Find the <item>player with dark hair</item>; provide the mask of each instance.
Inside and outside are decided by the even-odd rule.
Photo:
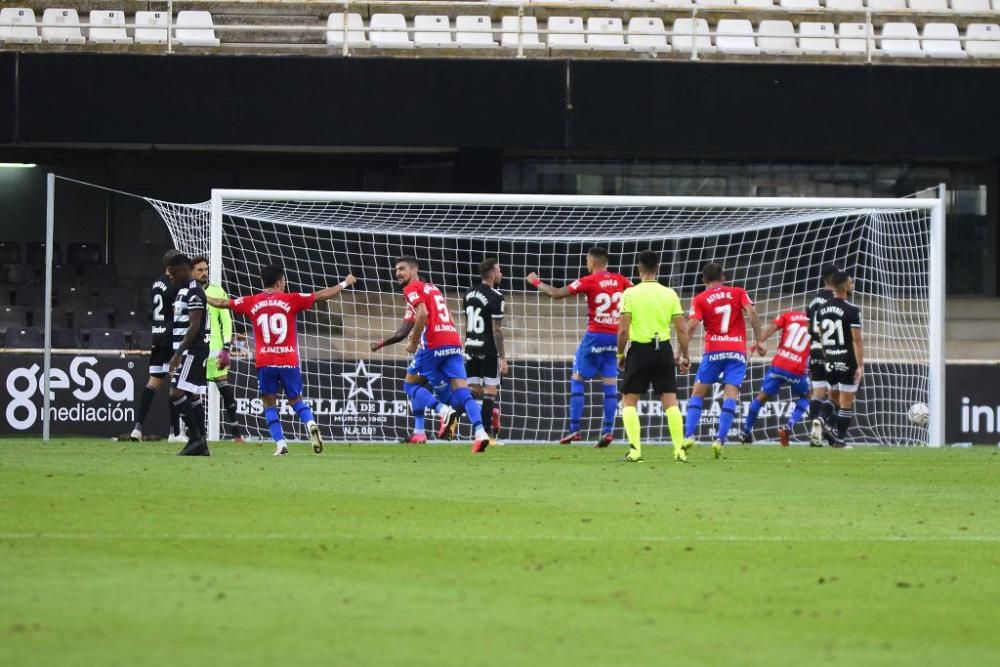
[[[855,396],[864,374],[864,349],[862,335],[862,316],[859,308],[847,300],[853,291],[853,280],[846,272],[838,271],[831,277],[835,296],[818,309],[817,314],[824,352],[827,363],[828,380],[831,389],[838,390],[838,408],[834,421],[835,428],[828,422],[824,428],[825,439],[833,447],[844,447],[847,432],[852,419]]]
[[[492,444],[496,444],[496,439],[499,428],[499,412],[496,402],[502,376],[508,372],[502,325],[505,311],[505,298],[498,288],[502,277],[502,269],[496,257],[488,257],[479,264],[480,283],[466,293],[463,302],[466,319],[466,332],[465,345],[466,367],[470,389],[481,402],[483,419],[490,419],[490,434]]]
[[[228,417],[230,433],[235,443],[244,443],[245,439],[239,425],[234,387],[228,383],[228,371],[233,334],[232,318],[229,310],[209,305],[207,312],[208,318],[207,322],[209,333],[209,356],[206,368],[206,379],[215,384],[222,399],[222,404]],[[228,300],[228,295],[221,286],[209,283],[209,261],[207,257],[200,256],[192,259],[193,277],[203,289],[207,297]]]
[[[838,392],[830,387],[827,377],[827,361],[824,354],[818,315],[819,309],[834,297],[832,278],[841,269],[835,264],[826,264],[822,269],[821,277],[822,285],[808,305],[806,313],[811,323],[810,331],[812,339],[810,356],[809,373],[813,389],[813,394],[810,404],[808,417],[811,425],[810,445],[821,448],[824,440],[824,425],[832,420],[836,410],[836,405],[839,400]]]
[[[288,449],[281,424],[277,403],[278,392],[283,391],[290,405],[309,433],[314,452],[318,454],[324,449],[321,434],[310,407],[302,397],[303,383],[299,362],[296,320],[297,313],[312,307],[315,303],[330,300],[355,283],[357,278],[350,274],[339,284],[311,293],[286,292],[287,282],[284,269],[281,265],[272,264],[263,267],[260,274],[263,291],[253,295],[234,299],[209,298],[209,304],[219,308],[227,308],[250,319],[254,327],[255,347],[255,361],[258,377],[258,387],[264,407],[264,413],[270,433],[276,444],[275,456],[288,455]]]
[[[641,441],[641,427],[637,407],[640,398],[652,387],[653,393],[662,401],[676,461],[686,462],[687,458],[683,446],[683,421],[677,402],[676,365],[686,371],[689,366],[688,340],[681,303],[676,291],[658,283],[659,256],[648,249],[638,254],[638,270],[642,282],[625,290],[622,298],[621,319],[617,336],[617,355],[619,367],[623,372],[623,423],[630,446],[625,462],[638,462],[642,460]],[[670,342],[670,328],[672,324],[678,339],[678,350],[676,358]]]
[[[473,453],[484,452],[490,443],[490,438],[483,426],[480,407],[468,387],[461,340],[444,296],[437,287],[420,279],[418,261],[412,255],[396,259],[394,270],[397,281],[403,286],[404,301],[411,306],[415,315],[415,323],[408,337],[407,352],[415,355],[406,372],[404,388],[412,403],[416,415],[436,400],[432,392],[422,385],[426,379],[437,392],[450,387],[453,409],[464,409],[473,427],[474,432]]]
[[[801,309],[783,313],[768,324],[760,339],[761,346],[777,331],[781,331],[778,349],[765,375],[760,392],[751,402],[742,432],[742,442],[749,445],[753,442],[752,430],[762,407],[779,393],[782,386],[787,383],[796,399],[795,408],[787,421],[779,427],[779,441],[782,446],[789,446],[791,432],[809,407],[812,392],[807,374],[810,343],[810,319]]]
[[[760,323],[752,300],[743,288],[725,284],[726,275],[721,264],[709,261],[703,268],[702,275],[706,289],[693,299],[687,335],[692,338],[699,324],[703,322],[705,330],[704,351],[696,376],[696,381],[689,399],[685,424],[685,449],[692,446],[701,416],[704,397],[713,384],[722,381],[724,397],[717,433],[712,445],[714,458],[720,457],[737,410],[740,388],[747,371],[747,342],[744,315],[748,318],[755,337],[755,347],[763,353],[763,347],[760,342]]]
[[[156,395],[166,380],[169,372],[169,363],[173,354],[172,341],[173,313],[173,304],[176,288],[170,275],[168,265],[171,259],[180,253],[175,249],[169,249],[162,258],[164,273],[155,279],[150,290],[151,302],[150,318],[152,331],[152,347],[150,351],[147,383],[142,393],[137,411],[137,418],[129,439],[140,442],[143,438],[143,426]],[[172,431],[171,440],[175,437],[180,438],[179,416],[171,401],[170,405],[171,427]]]
[[[589,249],[587,256],[588,274],[562,287],[556,288],[541,281],[537,273],[533,272],[526,277],[528,282],[553,299],[561,299],[581,293],[586,294],[588,309],[588,323],[587,330],[576,351],[571,376],[569,410],[569,431],[558,442],[565,444],[581,440],[580,426],[585,404],[585,381],[600,375],[602,379],[603,399],[602,434],[595,447],[607,447],[613,440],[614,421],[618,406],[616,345],[620,321],[620,310],[623,291],[634,284],[625,276],[608,270],[610,258],[607,250],[600,246]]]
[[[203,398],[206,392],[206,364],[209,353],[205,294],[197,281],[192,278],[192,261],[185,255],[179,254],[171,258],[168,264],[174,284],[177,288],[173,305],[173,354],[169,363],[171,378],[171,400],[187,426],[189,441],[178,455],[193,456],[210,456],[204,429],[205,417]]]

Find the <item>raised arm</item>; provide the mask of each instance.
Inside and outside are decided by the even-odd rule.
[[[525,278],[528,282],[553,299],[562,299],[572,295],[568,286],[556,288],[541,281],[537,273],[532,272]]]
[[[390,336],[380,341],[371,342],[370,347],[373,352],[387,346],[396,344],[405,339],[413,329],[415,324],[414,320],[404,320],[399,328]]]
[[[212,306],[220,309],[229,310],[230,308],[230,300],[214,297],[207,297],[207,303]]]
[[[355,284],[357,280],[352,274],[348,274],[346,278],[337,285],[325,288],[316,292],[315,295],[315,301],[319,302],[323,301],[327,301],[335,297],[348,287]]]

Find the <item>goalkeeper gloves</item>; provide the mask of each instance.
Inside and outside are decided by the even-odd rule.
[[[231,362],[231,357],[228,344],[219,352],[217,360],[217,365],[220,370],[227,368]]]

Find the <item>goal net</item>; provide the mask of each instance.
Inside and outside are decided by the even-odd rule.
[[[407,436],[413,424],[402,382],[408,359],[403,343],[371,353],[369,345],[398,329],[405,310],[393,272],[394,258],[411,254],[420,260],[422,278],[440,287],[464,333],[463,293],[479,282],[477,264],[488,255],[499,258],[507,303],[504,327],[510,370],[500,389],[503,442],[553,442],[567,431],[569,382],[573,355],[587,324],[585,297],[552,300],[525,282],[525,275],[534,270],[548,283],[561,286],[585,274],[587,249],[603,245],[611,255],[610,269],[634,278],[636,253],[651,248],[662,257],[661,281],[676,289],[686,308],[701,289],[701,268],[708,260],[722,263],[730,282],[748,289],[764,324],[790,309],[804,309],[819,285],[820,266],[835,261],[855,276],[854,301],[863,312],[866,362],[850,441],[890,445],[941,444],[930,435],[938,425],[943,341],[934,310],[942,287],[932,242],[942,206],[938,199],[852,200],[451,195],[248,191],[214,191],[212,202],[187,206],[150,200],[166,222],[179,250],[212,256],[211,279],[236,297],[260,290],[259,267],[278,262],[286,268],[290,290],[311,291],[339,282],[349,272],[359,278],[357,286],[299,316],[298,333],[306,395],[326,436],[335,441],[391,442]],[[245,345],[229,376],[237,389],[239,417],[251,435],[268,438],[256,387],[251,323],[237,316],[234,329]],[[786,390],[760,414],[755,433],[757,441],[772,441],[794,404]],[[659,402],[647,395],[640,405],[645,437],[655,442],[668,440]],[[600,436],[601,388],[597,378],[589,384],[582,429],[588,439]],[[752,357],[741,395],[743,411],[757,390],[778,341],[770,339],[768,357]],[[707,399],[699,433],[707,441],[721,410],[721,386]],[[917,402],[931,405],[931,429],[910,424],[907,410]],[[289,436],[306,437],[287,405],[282,412]],[[694,381],[694,371],[678,378],[682,407]],[[690,347],[697,364],[703,339],[699,331]],[[806,426],[801,424],[792,441],[806,441]],[[221,414],[217,407],[210,412],[215,427]],[[624,437],[619,419],[615,437]]]

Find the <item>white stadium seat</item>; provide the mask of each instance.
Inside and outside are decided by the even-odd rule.
[[[677,8],[684,9],[691,8],[694,4],[694,0],[652,0],[652,4],[657,8]]]
[[[41,38],[35,25],[36,21],[33,10],[22,8],[2,8],[0,12],[0,40],[10,43],[33,44],[41,43]]]
[[[926,55],[921,48],[918,33],[915,24],[906,22],[888,22],[882,28],[882,39],[879,46],[883,54],[893,57],[920,58]]]
[[[86,41],[81,30],[78,12],[73,9],[46,9],[43,14],[41,33],[44,42],[58,44],[85,44]]]
[[[821,22],[804,22],[799,24],[799,33],[800,37],[799,44],[803,53],[812,54],[837,54],[836,35],[833,23]]]
[[[622,20],[618,18],[598,17],[590,17],[587,21],[587,43],[592,49],[607,50],[626,50]]]
[[[561,48],[572,49],[587,48],[582,20],[578,17],[553,17],[548,18],[547,26],[548,32],[546,41],[550,48]]]
[[[991,24],[976,23],[967,25],[965,49],[969,56],[981,58],[1000,58],[1000,24]]]
[[[462,47],[481,48],[493,48],[499,46],[493,37],[492,21],[489,16],[456,16],[456,34],[455,38],[456,44]]]
[[[838,48],[842,53],[849,54],[865,54],[868,48],[867,44],[870,31],[865,23],[851,22],[853,23],[841,23],[838,27],[838,38],[837,42]],[[875,49],[876,44],[873,40],[870,48]]]
[[[517,48],[519,37],[519,20],[520,22],[520,46],[524,49],[537,49],[546,48],[539,38],[536,17],[503,16],[501,25],[502,31],[501,46],[508,48]]]
[[[165,44],[168,40],[168,28],[169,18],[167,12],[137,11],[135,17],[134,40],[136,44]]]
[[[926,23],[922,31],[922,47],[928,57],[939,58],[965,58],[967,54],[962,48],[959,32],[956,24],[950,23]]]
[[[737,55],[758,55],[761,51],[756,44],[753,34],[753,27],[749,20],[741,19],[720,19],[716,27],[716,49],[721,53]]]
[[[416,47],[426,47],[437,48],[453,46],[454,44],[450,30],[450,21],[447,15],[416,15],[413,20],[414,31],[413,36],[413,42]]]
[[[666,37],[666,31],[662,19],[658,17],[634,17],[629,20],[628,27],[627,43],[633,50],[642,51],[654,51],[665,52],[670,50]]]
[[[867,0],[867,4],[868,8],[875,12],[906,11],[906,0]]]
[[[131,44],[133,40],[127,34],[125,16],[123,11],[94,10],[89,13],[89,21],[88,37],[90,42],[106,44]]]
[[[945,13],[949,11],[948,0],[909,0],[909,7],[912,11],[921,12],[940,12]]]
[[[371,15],[369,22],[369,38],[372,45],[379,48],[387,48],[404,49],[413,48],[413,43],[408,34],[406,20],[402,14],[376,14]]]
[[[780,5],[783,9],[800,10],[820,9],[820,5],[819,0],[780,0]]]
[[[991,11],[990,0],[952,0],[951,5],[953,12],[960,13],[983,13]]]
[[[699,7],[710,8],[725,8],[735,6],[735,0],[695,0],[694,4]]]
[[[354,48],[368,48],[370,44],[365,35],[363,18],[360,13],[349,13],[347,16],[346,27],[347,46]],[[345,29],[344,13],[332,13],[328,16],[326,38],[326,45],[344,47]]]
[[[771,55],[792,55],[800,53],[796,40],[796,34],[793,24],[787,20],[762,20],[758,27],[758,46],[763,53]]]
[[[193,11],[187,10],[178,12],[176,20],[174,37],[177,42],[184,46],[219,46],[220,40],[216,37],[212,17],[209,11]]]
[[[736,0],[736,7],[753,8],[770,8],[774,6],[774,0]]]
[[[833,11],[860,11],[864,9],[864,5],[863,0],[827,0],[826,5],[827,9]]]
[[[711,45],[708,23],[705,19],[699,18],[696,23],[691,19],[683,18],[674,20],[672,27],[671,45],[674,50],[691,53],[695,44],[694,36],[696,35],[698,53],[714,53],[716,48]]]

